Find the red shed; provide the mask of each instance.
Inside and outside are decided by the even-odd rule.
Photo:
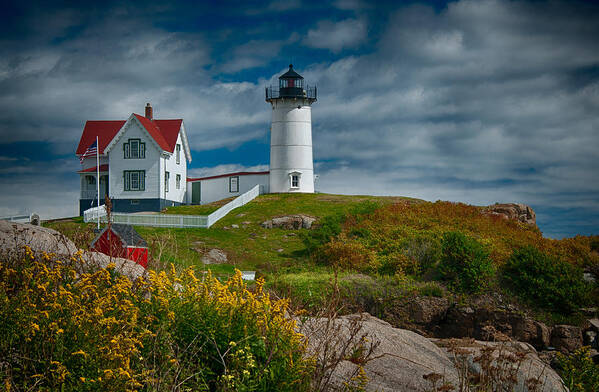
[[[136,232],[132,226],[123,224],[113,224],[104,228],[90,244],[91,249],[108,255],[114,257],[126,258],[136,262],[144,267],[147,267],[148,257],[148,251],[147,242]]]

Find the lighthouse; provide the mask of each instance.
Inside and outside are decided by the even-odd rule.
[[[289,65],[289,70],[279,77],[279,87],[266,87],[266,101],[270,103],[272,108],[270,158],[270,168],[269,183],[270,193],[314,193],[314,184],[311,115],[311,104],[317,100],[317,90],[315,86],[308,86],[304,84],[304,78],[293,69],[293,65]]]

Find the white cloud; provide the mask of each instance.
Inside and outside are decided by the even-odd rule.
[[[360,19],[348,19],[338,22],[333,22],[326,20],[318,22],[316,29],[310,29],[302,42],[304,45],[315,48],[328,49],[334,53],[337,53],[344,49],[351,48],[357,48],[365,42],[367,35],[367,26],[365,21]]]

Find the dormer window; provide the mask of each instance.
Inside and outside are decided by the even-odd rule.
[[[139,139],[129,139],[128,142],[123,144],[124,155],[124,159],[145,159],[145,144]]]

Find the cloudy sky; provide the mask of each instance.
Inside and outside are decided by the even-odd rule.
[[[267,167],[269,160],[269,126],[271,109],[264,100],[264,87],[274,82],[291,61],[309,84],[318,85],[319,97],[313,108],[314,157],[318,191],[351,194],[402,195],[432,200],[451,200],[483,205],[499,202],[523,202],[535,208],[540,229],[551,238],[599,232],[599,4],[579,1],[518,1],[486,0],[381,2],[284,0],[268,2],[141,2],[125,6],[117,2],[18,2],[3,7],[0,25],[0,216],[27,211],[51,217],[76,215],[79,186],[79,163],[74,153],[86,120],[126,119],[132,112],[141,113],[146,102],[152,102],[155,118],[184,118],[192,151],[191,176]]]

